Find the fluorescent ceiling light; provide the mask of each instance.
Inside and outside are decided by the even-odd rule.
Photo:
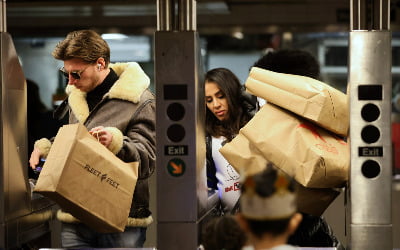
[[[228,7],[226,3],[221,1],[222,2],[213,2],[197,3],[197,14],[229,14],[230,12]]]
[[[106,34],[102,34],[101,37],[106,40],[120,40],[128,38],[128,36],[120,33],[104,33]]]
[[[240,31],[235,31],[232,35],[233,37],[240,40],[244,38],[244,34]]]

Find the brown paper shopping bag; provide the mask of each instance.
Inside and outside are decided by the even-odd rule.
[[[220,151],[228,161],[235,169],[239,173],[242,175],[253,175],[263,170],[268,165],[268,161],[258,149],[240,132],[232,141],[224,145],[220,150]],[[321,216],[324,212],[340,193],[340,192],[333,188],[309,188],[299,184],[298,199],[298,211],[317,216]]]
[[[250,142],[248,138],[244,136],[240,131],[239,134],[230,142],[225,144],[220,150],[221,153],[224,157],[237,172],[242,176],[249,175],[253,175],[257,173],[262,171],[267,165],[268,161],[258,149]]]
[[[350,163],[349,151],[347,143],[326,130],[322,129],[299,117],[294,114],[279,108],[271,104],[265,104],[261,109],[240,131],[239,135],[248,139],[249,143],[259,151],[263,155],[265,159],[273,163],[279,168],[294,178],[301,184],[306,187],[317,188],[325,188],[342,187],[348,179],[348,171]],[[232,147],[241,137],[235,137],[231,142],[222,147],[220,151],[229,162],[235,167],[238,159],[233,159],[229,153],[224,148]],[[243,151],[240,145],[236,145]]]
[[[260,97],[274,104],[297,114],[302,117],[306,118],[322,127],[339,135],[346,136],[349,128],[349,123],[348,100],[346,94],[332,87],[327,84],[309,77],[279,73],[255,67],[253,67],[250,72],[249,76],[245,83],[246,90],[250,93]]]
[[[92,228],[99,232],[123,232],[127,221],[138,174],[138,162],[127,163],[123,162],[93,137],[82,124],[69,124],[60,128],[36,184],[34,191],[43,194],[58,203],[61,208]]]
[[[309,188],[299,185],[298,192],[298,211],[302,212],[316,216],[321,216],[329,206],[337,197],[341,193],[341,189],[331,188]]]

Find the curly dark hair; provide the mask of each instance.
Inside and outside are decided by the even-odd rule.
[[[208,221],[202,231],[202,244],[205,250],[240,250],[245,244],[247,240],[245,233],[242,230],[234,217],[230,215],[226,215],[219,217],[215,217]]]

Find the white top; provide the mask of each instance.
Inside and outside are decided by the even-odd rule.
[[[232,211],[240,196],[240,181],[239,183],[240,176],[236,171],[227,161],[218,150],[222,147],[222,143],[226,140],[224,137],[215,138],[217,137],[212,137],[212,157],[214,161],[216,169],[216,177],[218,181],[217,188],[218,186],[218,193],[224,212],[228,212]]]

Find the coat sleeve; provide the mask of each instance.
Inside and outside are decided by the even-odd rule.
[[[155,141],[156,134],[155,133],[155,100],[147,100],[135,113],[128,125],[125,132],[123,132],[123,142],[121,150],[117,154],[118,157],[126,162],[139,161],[139,179],[144,179],[149,177],[154,172],[156,156]]]

